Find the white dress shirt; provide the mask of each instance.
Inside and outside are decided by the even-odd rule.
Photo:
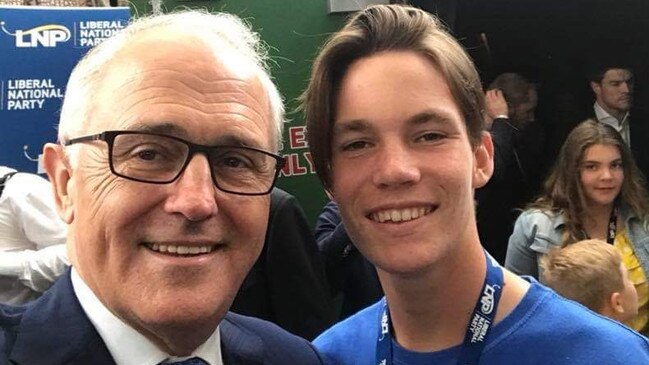
[[[595,114],[598,121],[602,123],[606,124],[612,127],[619,132],[626,144],[630,147],[631,143],[630,131],[629,124],[629,112],[626,113],[621,122],[607,112],[595,101],[594,108]]]
[[[159,349],[154,343],[124,322],[108,310],[81,278],[73,267],[71,273],[71,278],[74,291],[85,313],[98,332],[115,361],[116,365],[155,365],[165,362],[175,362],[194,357],[199,357],[211,365],[223,365],[221,351],[219,326],[214,332],[202,345],[197,348],[191,356],[181,358],[172,356]]]
[[[34,174],[18,173],[6,181],[0,200],[0,303],[11,304],[21,304],[34,299],[51,286],[56,279],[64,272],[69,264],[65,247],[67,227],[57,213],[52,186],[46,179]],[[17,170],[0,166],[0,177]]]

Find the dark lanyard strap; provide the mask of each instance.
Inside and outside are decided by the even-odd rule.
[[[503,271],[497,262],[490,257],[485,252],[485,256],[487,265],[485,281],[482,288],[480,297],[477,301],[470,320],[461,349],[458,361],[458,365],[473,365],[478,364],[481,355],[486,342],[487,337],[492,328],[503,286]],[[385,298],[382,299],[382,310],[379,317],[379,334],[377,342],[376,355],[376,365],[392,365],[393,354],[392,347],[391,322],[387,302]]]
[[[618,208],[614,207],[611,213],[609,220],[607,234],[607,243],[610,244],[614,244],[614,242],[617,230],[617,209]]]

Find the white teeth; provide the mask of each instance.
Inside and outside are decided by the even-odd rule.
[[[153,244],[147,244],[147,247],[153,251],[174,253],[180,255],[195,255],[204,253],[208,253],[214,250],[216,248],[213,246],[193,246],[171,245],[163,245],[155,243]]]
[[[387,221],[396,222],[401,222],[413,220],[421,217],[428,214],[432,211],[432,207],[419,207],[417,208],[407,208],[398,210],[394,209],[376,212],[371,214],[370,217],[371,220],[382,223]]]

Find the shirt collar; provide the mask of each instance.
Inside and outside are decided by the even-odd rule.
[[[629,112],[625,113],[624,117],[623,117],[622,121],[617,120],[616,118],[611,115],[606,111],[595,101],[594,109],[597,120],[603,123],[607,124],[611,126],[619,132],[623,129],[624,125],[628,122]]]
[[[71,279],[74,291],[85,313],[103,340],[117,365],[156,365],[166,360],[177,361],[193,357],[199,357],[211,365],[223,365],[221,353],[221,344],[219,326],[205,342],[197,348],[191,356],[180,358],[171,356],[158,348],[154,343],[109,311],[86,284],[73,267],[71,271]]]

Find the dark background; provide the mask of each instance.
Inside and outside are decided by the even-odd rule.
[[[648,92],[649,76],[649,0],[439,0],[409,2],[441,17],[467,49],[475,61],[486,86],[501,72],[517,72],[538,84],[539,100],[537,119],[545,125],[548,138],[558,139],[568,133],[569,129],[591,112],[594,98],[587,79],[588,71],[600,65],[610,64],[631,67],[635,76],[635,90],[634,107],[631,113],[634,124],[647,125],[649,98]],[[640,142],[638,135],[634,132],[635,141]],[[554,151],[550,151],[548,158],[552,158]],[[648,139],[649,133],[644,134]]]

